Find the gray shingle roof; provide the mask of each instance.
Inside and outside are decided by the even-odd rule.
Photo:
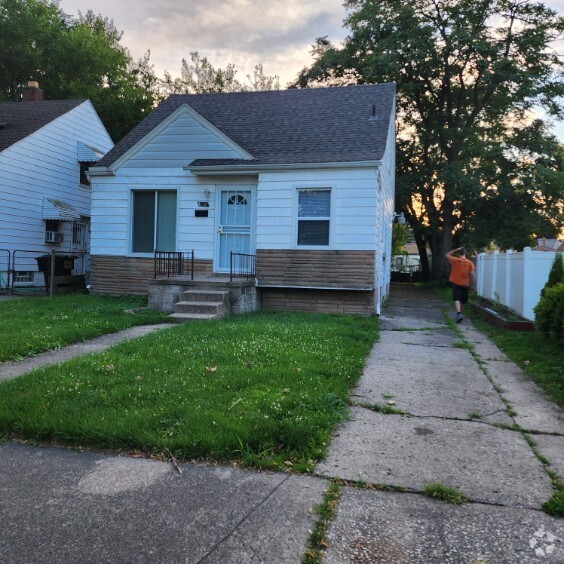
[[[0,103],[0,152],[11,146],[84,102],[84,100],[51,100],[45,101]]]
[[[257,92],[244,92],[221,94],[174,95],[166,100],[99,161],[98,166],[110,166],[183,104],[187,104],[253,156],[253,162],[236,159],[216,160],[201,159],[188,164],[195,166],[251,164],[282,164],[348,162],[379,160],[383,157],[395,96],[395,83],[386,84]],[[375,107],[376,119],[371,118]]]

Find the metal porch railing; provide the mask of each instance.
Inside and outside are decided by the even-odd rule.
[[[230,282],[236,277],[250,279],[256,277],[256,255],[231,252],[230,255]]]
[[[194,250],[185,252],[176,252],[154,251],[154,278],[161,276],[190,276],[192,281],[194,278]]]

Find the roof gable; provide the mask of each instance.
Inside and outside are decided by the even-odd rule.
[[[133,145],[114,161],[112,168],[114,170],[125,165],[135,166],[139,157],[151,152],[152,145],[159,143],[164,146],[172,147],[175,142],[184,153],[178,157],[173,154],[173,150],[163,151],[162,162],[173,162],[180,157],[179,167],[185,165],[191,150],[176,140],[182,134],[187,142],[190,135],[198,136],[200,143],[206,141],[219,147],[219,152],[225,156],[246,160],[251,159],[252,156],[188,105],[182,103],[151,130],[139,141]],[[192,133],[186,133],[188,128]]]
[[[84,100],[51,100],[47,101],[19,102],[0,103],[0,152],[1,152],[27,137],[78,106],[84,102]]]
[[[376,161],[383,158],[395,108],[395,84],[389,84],[259,92],[244,92],[217,94],[173,95],[166,100],[119,143],[99,162],[99,166],[114,169],[137,144],[142,144],[146,137],[181,106],[187,105],[216,129],[251,156],[256,164],[342,163]],[[197,166],[200,162],[208,165],[210,161],[204,158],[192,164]]]

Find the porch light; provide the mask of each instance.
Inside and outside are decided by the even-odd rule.
[[[394,222],[400,225],[404,225],[406,222],[405,216],[404,216],[403,212],[400,212],[399,214],[396,212],[394,212],[393,217],[393,222]]]
[[[207,187],[204,191],[204,196],[206,200],[209,200],[210,198],[211,193],[209,189]]]

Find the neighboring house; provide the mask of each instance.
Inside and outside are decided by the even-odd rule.
[[[174,95],[167,99],[104,157],[89,173],[93,186],[92,223],[92,292],[100,294],[146,293],[153,274],[153,251],[194,251],[196,274],[228,274],[230,251],[256,255],[256,282],[263,308],[311,310],[366,314],[375,313],[388,289],[390,277],[391,225],[394,208],[395,161],[395,84],[220,94]]]
[[[564,252],[564,240],[541,238],[543,239],[537,239],[537,247],[532,248],[533,251],[550,252]]]
[[[87,168],[113,147],[113,143],[90,102],[86,100],[43,100],[43,92],[36,83],[29,83],[20,102],[0,104],[0,261],[0,268],[6,281],[6,263],[7,251],[24,256],[23,251],[39,251],[47,253],[54,249],[65,252],[88,250],[90,224],[91,186],[85,173]],[[16,284],[33,283],[37,266],[36,260],[21,260],[13,278]]]

